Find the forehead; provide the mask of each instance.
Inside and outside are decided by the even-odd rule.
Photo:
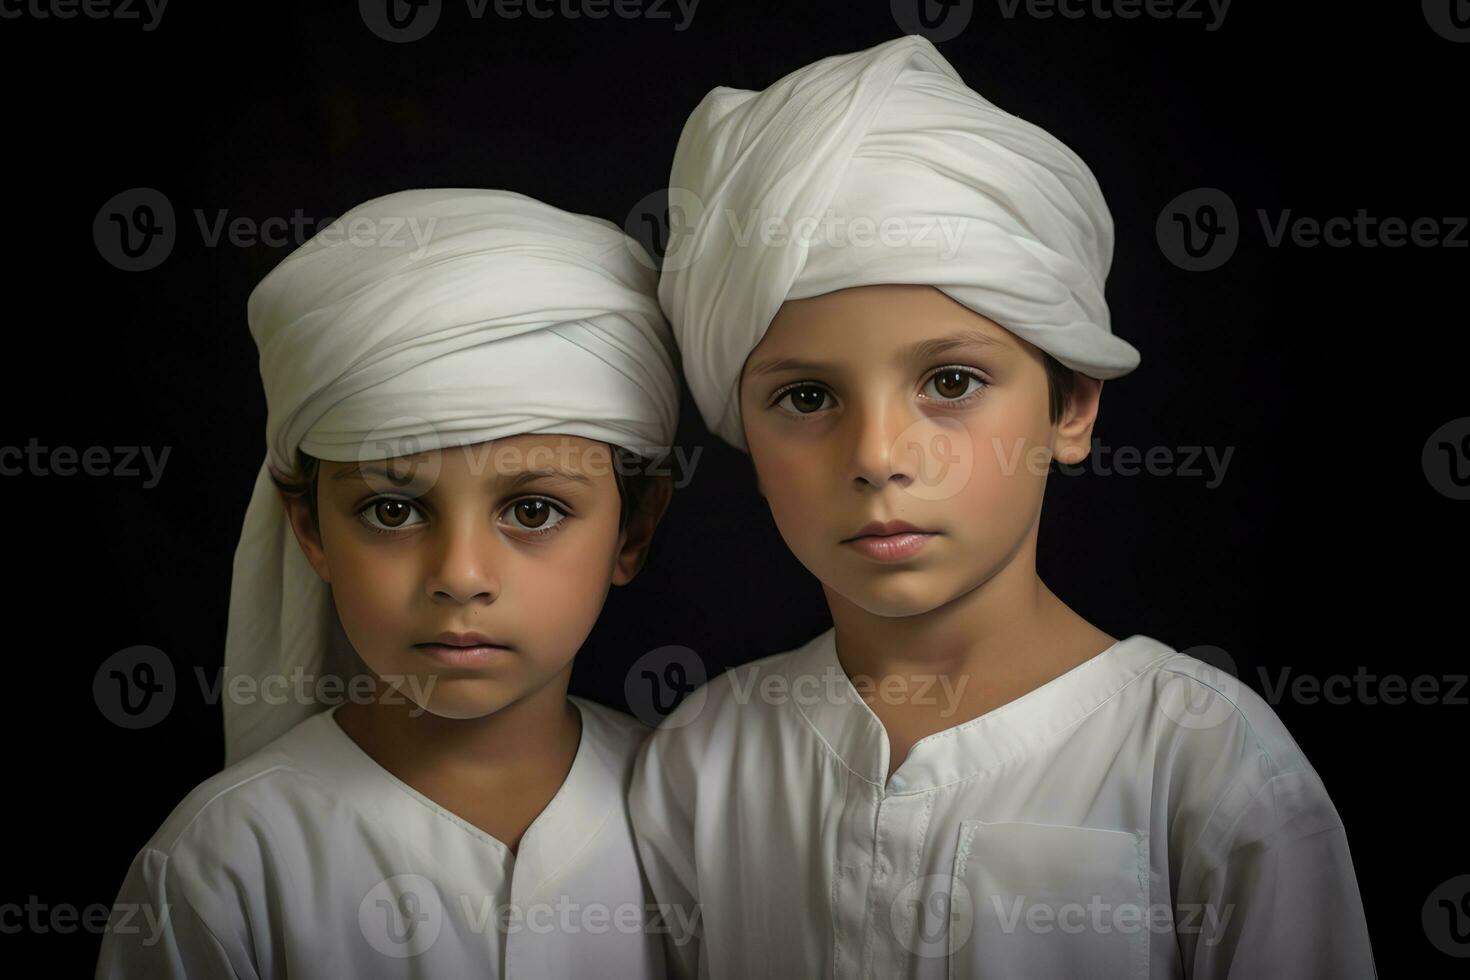
[[[559,434],[527,434],[460,446],[351,462],[325,462],[323,473],[335,482],[359,480],[425,480],[437,483],[444,475],[462,473],[471,477],[504,480],[520,477],[571,478],[590,486],[603,481],[603,475],[611,472],[612,450],[606,443],[582,437]]]
[[[1025,342],[988,318],[960,304],[933,286],[904,284],[855,287],[784,303],[745,365],[745,377],[804,367],[817,360],[825,364],[888,361],[894,359],[921,359],[963,347],[1001,354],[1023,350]]]
[[[448,462],[458,457],[473,459],[498,459],[506,461],[552,458],[574,470],[589,464],[605,463],[613,452],[607,443],[579,436],[537,433],[520,435],[458,446],[391,456],[364,456],[361,460],[346,462],[326,461],[324,466],[337,469],[349,469],[372,463],[423,463],[431,461]]]
[[[549,433],[537,433],[514,436],[449,450],[451,454],[458,452],[468,457],[489,456],[507,465],[522,465],[529,468],[551,463],[560,468],[575,472],[583,472],[604,467],[611,458],[612,448],[604,442],[572,435]]]

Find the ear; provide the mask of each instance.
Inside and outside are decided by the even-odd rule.
[[[1076,373],[1073,393],[1057,426],[1053,454],[1057,462],[1074,465],[1079,464],[1090,455],[1093,429],[1098,414],[1103,381]]]
[[[621,536],[623,542],[616,559],[612,583],[618,585],[625,585],[632,581],[644,564],[657,526],[672,498],[672,478],[668,476],[656,476],[650,484],[637,510],[630,514]]]
[[[277,491],[298,543],[308,562],[324,582],[330,583],[329,571],[326,561],[320,530],[312,519],[305,496],[291,496]]]

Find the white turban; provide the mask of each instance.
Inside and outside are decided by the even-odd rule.
[[[746,449],[737,397],[741,370],[783,302],[856,286],[890,283],[929,284],[1087,376],[1108,380],[1137,367],[1139,351],[1112,333],[1103,290],[1113,253],[1113,224],[1095,177],[1075,153],[1042,129],[998,108],[969,88],[927,39],[908,35],[857,53],[828,57],[798,70],[760,92],[716,87],[699,104],[681,132],[670,175],[670,235],[658,296],[675,332],[692,395],[710,429],[737,448]]]
[[[259,284],[248,300],[249,327],[258,349],[267,403],[266,459],[259,471],[234,560],[225,656],[224,707],[227,765],[239,760],[324,707],[313,695],[346,696],[345,687],[317,689],[321,678],[346,679],[362,671],[337,619],[329,588],[310,567],[294,537],[269,471],[300,481],[296,449],[323,460],[354,462],[534,433],[577,435],[656,457],[671,444],[677,422],[678,388],[673,341],[654,296],[655,266],[639,246],[609,221],[565,212],[511,191],[424,188],[391,194],[360,204],[292,253]]]

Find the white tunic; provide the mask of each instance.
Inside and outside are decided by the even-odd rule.
[[[649,904],[627,818],[625,795],[634,753],[649,730],[633,718],[580,698],[571,698],[583,717],[579,748],[565,782],[527,830],[515,855],[499,841],[433,802],[379,766],[336,724],[335,709],[320,711],[259,751],[201,784],[184,799],[135,859],[115,903],[112,922],[122,922],[121,908],[148,904],[164,926],[156,937],[144,913],[131,916],[137,932],[107,931],[97,969],[97,978],[328,978],[663,977],[661,937],[645,928]]]
[[[918,741],[890,778],[887,732],[842,672],[830,629],[799,649],[733,669],[687,697],[646,744],[635,767],[629,810],[657,901],[700,908],[695,940],[671,947],[671,966],[680,976],[813,978],[1320,977],[1341,980],[1375,977],[1366,925],[1342,822],[1315,772],[1265,701],[1234,679],[1145,635],[1133,635],[1011,703]]]

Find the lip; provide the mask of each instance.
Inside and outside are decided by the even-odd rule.
[[[866,557],[883,562],[897,562],[906,560],[916,554],[932,539],[939,536],[935,533],[906,531],[889,535],[869,535],[850,539],[844,542]]]
[[[447,666],[458,667],[472,667],[485,665],[511,652],[511,648],[477,632],[461,633],[445,632],[440,634],[431,642],[415,644],[415,648]]]
[[[492,646],[509,648],[508,646],[484,634],[477,632],[456,633],[451,631],[440,632],[432,640],[420,645],[438,645],[460,647]]]
[[[935,533],[926,529],[920,528],[904,521],[897,521],[885,522],[871,522],[863,527],[853,536],[844,540],[844,542],[852,542],[865,537],[887,537],[910,533],[931,535]]]

